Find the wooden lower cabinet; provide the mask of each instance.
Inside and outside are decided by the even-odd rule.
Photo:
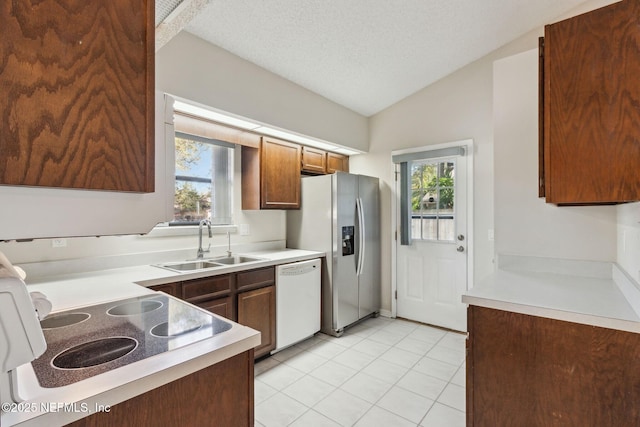
[[[271,266],[228,274],[207,277],[185,281],[151,286],[150,289],[165,292],[211,312],[261,332],[262,344],[254,350],[256,358],[266,355],[276,346],[275,268]]]
[[[176,282],[174,283],[170,283],[152,286],[149,288],[155,291],[163,292],[175,297],[182,299],[182,287],[180,282]]]
[[[254,425],[254,357],[252,349],[148,392],[125,401],[111,407],[109,412],[100,412],[69,424],[73,427],[115,427],[186,426],[247,427]]]
[[[468,308],[467,377],[467,426],[481,427],[510,426],[567,426],[585,427],[616,426],[640,426],[640,334],[473,306]]]
[[[228,274],[224,275],[220,275],[191,280],[182,282],[182,298],[191,303],[197,303],[229,295],[233,291],[234,275]]]
[[[244,292],[238,293],[237,297],[238,309],[237,313],[238,319],[238,323],[252,328],[261,332],[261,344],[255,348],[255,357],[257,358],[268,354],[271,350],[275,349],[276,343],[276,335],[275,321],[276,317],[275,308],[275,285],[271,285],[266,287]]]
[[[235,312],[232,297],[224,297],[194,304],[213,313],[231,320],[235,319]]]

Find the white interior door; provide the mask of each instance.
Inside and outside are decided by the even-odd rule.
[[[408,168],[412,188],[407,195],[410,205],[410,244],[401,245],[401,239],[396,239],[396,279],[397,293],[396,310],[397,316],[425,323],[462,331],[466,331],[466,306],[461,301],[462,294],[467,290],[468,270],[467,224],[468,216],[467,186],[467,157],[463,155],[445,158],[419,159],[410,161]],[[399,187],[395,193],[400,197]]]

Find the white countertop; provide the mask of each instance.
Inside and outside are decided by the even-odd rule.
[[[255,347],[260,343],[260,332],[230,321],[233,325],[232,329],[210,338],[124,366],[70,385],[53,389],[40,388],[30,363],[21,366],[17,369],[19,393],[25,400],[22,411],[2,412],[0,422],[2,426],[22,425],[26,426],[63,425],[90,414],[83,409],[92,410],[100,405],[111,406],[163,385]],[[51,277],[41,277],[27,282],[29,292],[39,291],[45,294],[52,303],[54,312],[153,293],[147,286],[173,282],[323,257],[324,253],[300,250],[278,249],[242,253],[262,260],[258,261],[187,273],[179,273],[149,265],[145,265],[71,274],[63,274]],[[45,410],[53,403],[66,404],[71,410]]]
[[[581,261],[567,261],[536,259],[529,257],[523,262],[515,257],[509,257],[507,265],[479,283],[462,297],[463,302],[472,305],[567,321],[632,332],[640,333],[640,304],[640,291],[614,263],[592,263]]]
[[[258,261],[203,270],[179,273],[152,265],[143,265],[128,267],[53,276],[26,280],[30,292],[35,291],[43,292],[53,304],[54,311],[62,311],[81,306],[138,296],[148,291],[144,287],[230,273],[245,270],[301,261],[326,256],[321,252],[292,249],[277,249],[238,253],[233,255],[244,255],[262,259]],[[185,261],[181,258],[173,261]]]

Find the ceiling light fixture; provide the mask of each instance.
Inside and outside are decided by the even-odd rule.
[[[215,122],[232,126],[279,138],[324,150],[331,151],[349,156],[357,154],[362,154],[362,152],[322,140],[295,133],[285,130],[269,126],[232,115],[228,113],[206,107],[196,105],[175,99],[174,106],[174,110],[180,112],[194,116],[204,118]]]

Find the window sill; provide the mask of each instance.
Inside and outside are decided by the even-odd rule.
[[[143,236],[148,237],[162,237],[185,236],[197,235],[199,231],[199,226],[195,225],[185,226],[177,226],[157,225],[147,234]],[[213,234],[224,234],[228,232],[237,233],[238,226],[234,225],[213,225],[211,228]],[[206,227],[204,227],[205,231]]]

